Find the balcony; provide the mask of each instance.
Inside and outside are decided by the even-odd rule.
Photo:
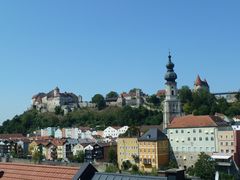
[[[143,159],[143,164],[146,165],[151,165],[152,164],[151,159]]]

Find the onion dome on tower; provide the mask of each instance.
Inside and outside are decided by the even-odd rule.
[[[172,64],[170,52],[168,57],[169,59],[167,66],[166,64],[167,69],[167,73],[165,75],[165,80],[169,82],[175,82],[176,78],[177,80],[177,75],[174,71],[174,66],[175,66],[173,62]]]

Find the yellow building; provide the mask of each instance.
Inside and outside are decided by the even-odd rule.
[[[168,165],[169,161],[169,142],[167,136],[158,129],[156,128],[151,128],[150,130],[146,132],[143,136],[138,139],[139,145],[139,156],[140,160],[139,169],[142,171],[146,172],[150,172],[154,169],[159,171],[159,168],[163,166]]]
[[[139,157],[138,139],[136,138],[118,138],[117,146],[118,164],[120,169],[121,167],[123,162],[129,160],[132,164],[136,164],[135,159]]]

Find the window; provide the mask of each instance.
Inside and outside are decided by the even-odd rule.
[[[177,135],[178,131],[178,130],[175,131]]]
[[[209,140],[207,136],[205,139],[207,142]]]
[[[196,137],[194,137],[193,140],[196,141]]]
[[[202,137],[199,137],[199,141],[202,141]]]
[[[221,149],[221,153],[224,153],[224,150]]]
[[[234,150],[231,150],[232,153],[234,153]]]
[[[192,140],[190,139],[192,138],[188,137],[188,141]]]
[[[226,142],[226,146],[228,146],[228,142]]]
[[[184,133],[184,130],[181,130],[181,133]]]
[[[178,151],[178,147],[176,147],[176,151]]]
[[[207,148],[206,146],[206,152],[210,151],[209,150],[208,146]]]
[[[231,146],[235,145],[234,144],[234,142],[231,142]]]
[[[193,133],[196,133],[196,130],[194,128]]]
[[[203,130],[199,129],[199,133],[202,133],[202,131]]]
[[[214,141],[214,137],[211,137],[211,141]]]
[[[219,143],[222,145],[223,145],[223,142]]]
[[[229,153],[229,150],[226,150],[226,153]]]

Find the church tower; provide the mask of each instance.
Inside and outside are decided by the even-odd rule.
[[[179,99],[178,98],[178,93],[177,84],[175,80],[177,79],[177,75],[174,71],[174,65],[172,62],[170,52],[168,58],[169,58],[168,63],[166,66],[167,68],[167,72],[165,75],[165,81],[166,79],[165,88],[165,95],[163,115],[163,129],[167,128],[173,118],[181,115],[181,103]]]

